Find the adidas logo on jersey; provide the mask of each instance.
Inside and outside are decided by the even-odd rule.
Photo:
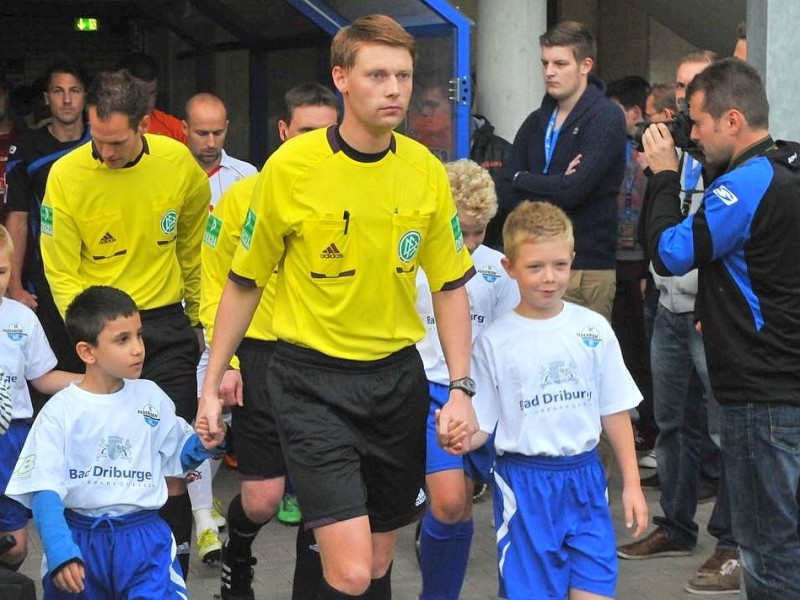
[[[114,237],[110,232],[106,232],[101,238],[100,240],[100,244],[107,244],[116,242],[116,239]]]
[[[417,496],[415,503],[415,506],[418,507],[425,503],[427,498],[427,497],[424,490],[420,489]]]
[[[332,243],[320,253],[320,257],[324,259],[339,259],[343,258],[343,254],[339,250],[337,246],[333,243]]]

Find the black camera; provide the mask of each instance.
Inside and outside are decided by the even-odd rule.
[[[677,101],[678,111],[674,119],[664,122],[672,136],[675,146],[691,153],[699,148],[691,139],[692,122],[689,116],[689,107],[684,98]],[[633,141],[635,149],[640,152],[644,150],[642,142],[642,137],[645,131],[652,123],[649,119],[636,124],[636,128],[634,134],[628,137]]]

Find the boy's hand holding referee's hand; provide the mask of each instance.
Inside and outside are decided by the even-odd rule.
[[[450,421],[446,436],[437,435],[437,441],[442,448],[444,450],[450,454],[457,455],[464,454],[470,450],[469,441],[467,438],[467,426],[465,422]],[[440,419],[441,409],[435,410],[435,423],[438,431]]]
[[[204,416],[198,418],[195,423],[195,430],[203,445],[208,450],[215,448],[224,442],[227,431],[227,426],[224,421],[220,418],[214,432],[212,433],[208,419]]]

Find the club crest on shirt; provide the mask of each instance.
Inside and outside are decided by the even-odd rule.
[[[15,323],[3,329],[3,331],[8,337],[11,341],[15,342],[19,342],[23,340],[27,334],[20,324]]]
[[[540,387],[557,384],[563,384],[569,382],[577,382],[578,378],[576,374],[577,370],[576,365],[572,363],[568,364],[564,361],[555,361],[547,365],[541,367],[539,372],[540,376]]]
[[[177,212],[174,210],[169,210],[162,216],[160,224],[161,230],[163,233],[169,235],[174,233],[176,229],[178,218]]]
[[[98,449],[97,459],[107,458],[113,461],[120,459],[130,462],[133,457],[132,446],[129,440],[126,440],[119,436],[110,436],[107,438],[101,438]]]
[[[588,326],[577,333],[578,336],[585,345],[590,348],[594,348],[598,346],[602,339],[599,333],[593,326]]]
[[[397,249],[400,260],[406,263],[411,262],[417,254],[421,241],[421,234],[415,230],[407,232],[400,238]]]
[[[486,282],[491,284],[495,282],[499,279],[500,275],[497,270],[493,265],[487,265],[476,269],[481,274],[483,278]]]
[[[156,427],[160,421],[160,415],[158,411],[153,405],[147,404],[142,408],[137,411],[137,414],[142,415],[146,423],[152,427]]]

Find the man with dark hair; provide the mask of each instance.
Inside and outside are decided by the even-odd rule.
[[[666,277],[653,269],[653,278],[659,294],[651,345],[651,366],[655,417],[659,432],[656,442],[657,474],[644,480],[642,484],[661,488],[660,504],[664,515],[652,519],[657,527],[645,539],[618,547],[618,556],[628,559],[643,559],[692,554],[698,541],[698,527],[695,517],[698,502],[717,497],[708,524],[708,532],[718,540],[714,551],[697,570],[698,576],[687,583],[685,589],[691,593],[724,593],[738,590],[739,573],[737,544],[731,529],[731,517],[724,470],[720,468],[719,435],[719,409],[709,376],[702,336],[693,326],[696,317],[697,271],[692,270],[679,276]],[[708,66],[713,53],[701,51],[688,54],[677,68],[675,85],[665,89],[657,110],[649,117],[656,123],[671,120],[677,113],[677,103],[672,93],[683,99],[687,85]],[[709,168],[685,151],[680,151],[679,166],[681,188],[679,207],[684,215],[694,214],[701,207],[703,185],[711,180]],[[730,568],[722,575],[722,567],[727,563]]]
[[[331,125],[338,117],[339,105],[337,98],[330,89],[316,82],[309,82],[294,87],[287,91],[284,97],[284,114],[277,124],[280,138],[282,142],[303,133]]]
[[[165,136],[146,134],[149,123],[147,89],[126,71],[99,74],[88,91],[86,101],[92,141],[61,158],[52,167],[41,212],[41,244],[44,267],[57,306],[62,314],[75,296],[90,285],[110,285],[129,293],[141,310],[147,354],[142,377],[154,380],[174,400],[177,414],[191,421],[196,407],[196,367],[203,334],[199,327],[200,249],[210,196],[207,177],[185,146]],[[173,529],[184,571],[187,572],[191,526],[191,508],[183,479],[170,479],[170,497],[161,513]]]
[[[585,26],[575,22],[561,22],[540,37],[541,60],[547,93],[540,108],[528,117],[517,132],[507,164],[508,185],[500,185],[501,220],[524,198],[546,199],[564,209],[574,223],[576,257],[565,299],[591,308],[602,314],[610,321],[615,290],[615,244],[617,236],[617,200],[625,169],[625,122],[620,110],[605,95],[605,85],[590,74],[594,64],[594,39]]]
[[[82,373],[83,367],[67,335],[44,272],[39,244],[40,232],[40,208],[45,195],[45,189],[51,167],[57,159],[90,139],[84,120],[85,90],[88,81],[86,73],[79,64],[61,61],[49,67],[44,77],[44,102],[50,108],[51,120],[47,125],[27,132],[21,136],[10,155],[6,177],[8,188],[6,200],[7,218],[6,225],[16,249],[8,290],[8,296],[35,310],[58,360],[58,368]]]
[[[670,131],[661,123],[649,128],[642,139],[653,174],[647,224],[648,244],[656,271],[664,275],[680,275],[699,267],[698,309],[712,389],[721,406],[721,441],[724,472],[730,497],[733,530],[740,547],[747,598],[800,598],[798,511],[797,489],[800,483],[800,455],[795,451],[800,443],[800,327],[800,197],[799,144],[773,141],[768,130],[769,107],[764,86],[756,70],[743,61],[731,58],[712,64],[696,76],[686,90],[692,122],[692,139],[699,145],[705,165],[721,174],[708,185],[698,212],[685,218],[680,209],[678,163]]]
[[[141,52],[134,52],[124,56],[117,65],[117,69],[126,69],[134,77],[142,81],[146,88],[148,96],[148,104],[147,113],[150,118],[147,132],[170,137],[183,143],[187,143],[187,138],[181,120],[155,107],[158,94],[158,83],[159,73],[156,61],[148,54]]]
[[[469,302],[464,284],[475,272],[461,234],[444,166],[422,145],[393,131],[404,120],[412,90],[415,43],[411,35],[386,15],[369,15],[357,19],[337,33],[331,45],[332,78],[345,103],[342,124],[307,133],[284,144],[270,157],[258,178],[216,316],[208,370],[197,418],[218,422],[221,403],[217,389],[275,268],[279,268],[272,325],[277,340],[266,375],[266,388],[285,458],[307,526],[315,531],[324,573],[319,597],[324,600],[391,599],[391,570],[398,529],[418,518],[424,509],[425,426],[429,402],[424,369],[415,345],[425,332],[414,305],[416,269],[424,268],[431,285],[436,318],[450,373],[449,399],[440,412],[439,442],[448,443],[451,425],[471,436],[477,424],[471,404]],[[248,529],[254,533],[260,525],[251,522]]]

